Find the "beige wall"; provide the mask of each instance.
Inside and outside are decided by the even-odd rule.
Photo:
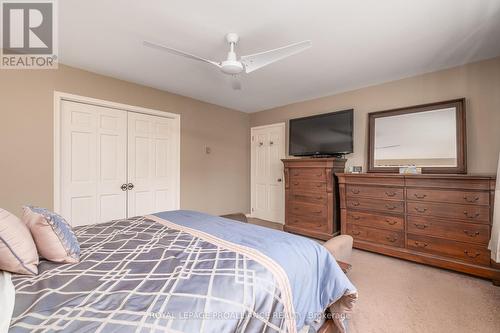
[[[181,208],[193,209],[215,214],[234,212],[248,212],[250,199],[249,174],[249,116],[243,113],[165,92],[61,65],[58,70],[0,70],[0,207],[19,214],[21,205],[29,203],[46,207],[53,207],[53,90],[181,114]],[[212,147],[212,153],[208,156],[204,150],[205,145]]]
[[[500,149],[500,57],[493,59],[445,70],[368,87],[331,96],[293,104],[273,109],[251,114],[250,119],[251,126],[256,126],[280,122],[293,118],[345,109],[354,108],[355,127],[354,140],[354,153],[348,156],[348,165],[362,165],[366,171],[367,137],[367,114],[371,112],[401,107],[440,101],[464,97],[467,98],[467,130],[468,152],[468,171],[472,173],[495,173]]]

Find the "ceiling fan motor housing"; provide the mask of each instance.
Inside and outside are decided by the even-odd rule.
[[[221,71],[227,74],[233,75],[241,73],[244,69],[243,64],[240,62],[236,60],[232,60],[228,59],[228,60],[222,62],[221,65]]]

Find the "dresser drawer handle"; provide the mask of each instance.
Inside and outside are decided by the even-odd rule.
[[[321,196],[316,197],[317,200],[321,200],[324,198]]]
[[[386,218],[385,222],[392,226],[393,225],[397,224],[397,221],[394,221],[387,219]]]
[[[317,184],[316,187],[322,187],[323,184]]]
[[[390,210],[393,210],[397,208],[397,206],[388,204],[386,204],[385,207]]]
[[[425,194],[420,194],[422,195],[415,193],[414,192],[414,196],[418,199],[423,199],[427,197],[427,195]]]
[[[294,176],[298,176],[301,174],[297,172],[296,172],[292,175]]]
[[[476,213],[478,212],[472,214],[468,213],[470,212],[464,211],[464,215],[468,218],[472,219],[476,218],[480,216],[480,213]]]
[[[420,224],[414,223],[415,227],[419,229],[423,230],[429,226],[425,224]]]
[[[353,189],[350,191],[354,194],[359,194],[360,192],[360,190],[358,189]]]
[[[479,197],[470,198],[466,196],[463,197],[466,202],[471,203],[477,202],[479,199]]]
[[[296,186],[297,186],[301,183],[297,182],[292,183]]]
[[[472,237],[477,237],[480,233],[479,231],[475,231],[474,233],[474,231],[464,230],[464,232],[467,236]]]
[[[416,241],[413,243],[418,247],[423,248],[425,248],[429,245],[426,243]]]
[[[476,252],[473,254],[468,251],[469,250],[464,250],[464,254],[466,254],[469,258],[473,258],[473,259],[478,257],[478,255],[479,257],[481,253],[477,252]]]
[[[359,231],[352,231],[352,234],[356,236],[361,234],[361,232]]]
[[[396,192],[385,192],[385,194],[389,197],[394,197],[396,194]]]
[[[427,208],[423,208],[415,207],[415,210],[420,213],[423,213],[427,211]]]
[[[391,236],[386,236],[386,238],[388,241],[393,243],[397,241],[398,239],[397,237]]]
[[[356,216],[352,215],[352,218],[355,220],[359,220],[362,218],[360,216]]]
[[[318,211],[314,211],[311,213],[316,214],[321,214],[322,212],[322,210]]]
[[[361,204],[358,202],[352,202],[352,205],[357,207],[358,206]]]

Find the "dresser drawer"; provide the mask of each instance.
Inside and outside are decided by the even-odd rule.
[[[419,175],[417,176],[406,176],[405,182],[407,187],[420,187],[443,188],[455,189],[470,190],[489,190],[490,187],[488,178],[484,179],[468,178],[460,179],[462,178],[447,178],[444,175],[442,178],[436,177],[427,177],[424,175]]]
[[[439,255],[484,265],[488,265],[490,261],[490,253],[485,246],[473,245],[473,244],[441,239],[418,235],[408,234],[407,239],[407,248],[412,250]]]
[[[346,196],[355,198],[360,197],[364,197],[382,199],[388,199],[403,200],[404,196],[404,191],[402,188],[392,187],[365,186],[360,185],[346,185]]]
[[[383,244],[398,247],[403,247],[404,242],[404,238],[402,233],[398,232],[378,229],[348,224],[347,227],[347,233],[357,240],[361,240],[368,241],[379,244]]]
[[[407,199],[410,200],[423,201],[440,202],[449,203],[468,204],[485,205],[489,205],[489,192],[466,191],[450,190],[419,189],[408,188],[407,191]]]
[[[288,208],[290,213],[294,215],[302,216],[321,217],[327,218],[327,205],[319,205],[306,203],[296,202],[289,202]]]
[[[318,182],[305,180],[301,180],[293,179],[295,180],[290,180],[290,187],[291,191],[296,192],[326,192],[326,182]]]
[[[298,216],[293,214],[289,214],[286,224],[290,226],[305,228],[310,229],[313,231],[317,231],[328,232],[328,224],[327,219],[322,217],[304,216]]]
[[[299,193],[301,194],[296,193],[292,193],[288,196],[290,201],[306,203],[325,205],[327,204],[328,197],[327,193]]]
[[[390,230],[400,231],[404,231],[404,218],[400,216],[392,216],[375,214],[363,212],[355,211],[348,211],[346,215],[347,219],[347,223],[354,224],[362,226],[373,227]]]
[[[490,229],[488,225],[457,222],[450,222],[443,220],[432,218],[427,218],[411,216],[407,216],[407,232],[410,233],[430,236],[458,241],[475,243],[487,245],[489,241]]]
[[[324,168],[293,168],[291,169],[290,170],[290,176],[292,180],[301,179],[305,179],[313,181],[326,181],[326,177],[325,170]]]
[[[346,203],[347,208],[353,209],[370,210],[374,210],[383,212],[396,213],[404,213],[404,201],[391,201],[374,199],[362,198],[347,198]]]
[[[490,213],[489,206],[462,205],[458,204],[437,203],[425,202],[408,202],[407,204],[407,210],[408,214],[422,216],[442,217],[445,218],[459,219],[479,223],[489,223]]]

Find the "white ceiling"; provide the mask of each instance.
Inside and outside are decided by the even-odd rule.
[[[65,0],[59,2],[60,59],[62,63],[243,111],[252,112],[449,67],[500,55],[500,0],[494,0],[323,0],[310,1],[280,0],[229,1],[220,0]],[[227,77],[213,66],[144,47],[141,42],[145,39],[155,41],[217,61],[224,60],[227,50],[223,35],[229,32],[237,32],[241,38],[237,51],[239,55],[250,54],[309,39],[314,43],[311,49],[242,77],[243,91],[232,90]]]

